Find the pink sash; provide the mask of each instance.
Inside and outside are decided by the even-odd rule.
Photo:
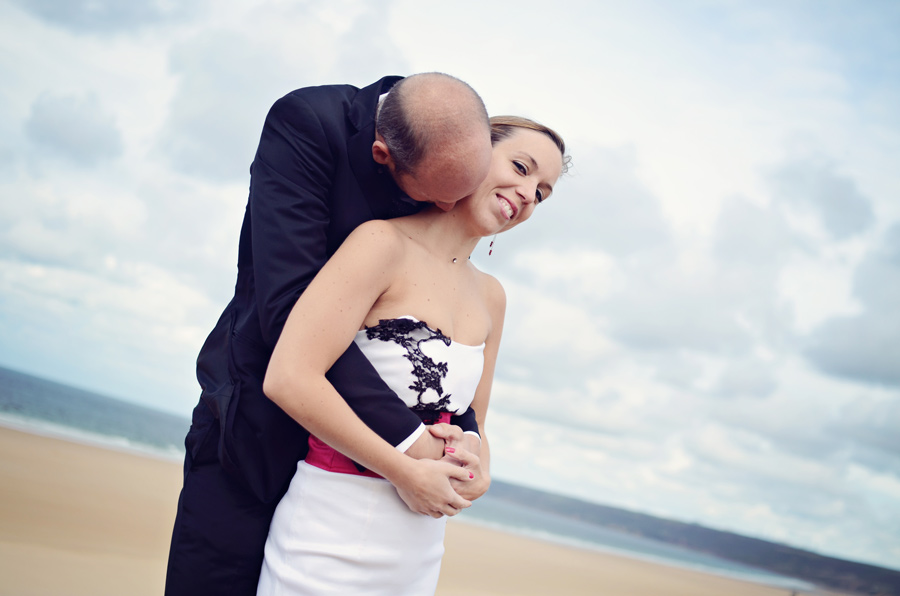
[[[308,464],[327,471],[378,478],[383,477],[367,469],[360,469],[353,460],[335,450],[314,436],[310,435],[309,440],[309,451],[305,459]],[[449,423],[452,415],[450,412],[441,412],[438,422],[443,423]]]

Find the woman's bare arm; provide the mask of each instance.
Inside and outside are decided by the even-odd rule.
[[[485,275],[484,293],[491,317],[491,329],[486,339],[484,354],[484,368],[471,406],[475,411],[481,437],[480,446],[467,447],[468,451],[476,450],[477,457],[475,462],[466,466],[473,473],[474,477],[471,482],[461,483],[453,482],[454,487],[460,495],[471,501],[481,497],[490,487],[490,450],[485,426],[487,412],[505,316],[506,298],[503,288],[495,278]],[[478,441],[473,436],[471,440]]]
[[[338,251],[326,264],[293,307],[272,355],[264,383],[265,394],[311,433],[335,449],[391,481],[412,510],[434,516],[451,515],[470,505],[469,501],[459,496],[449,483],[451,478],[465,483],[470,479],[468,471],[445,462],[429,460],[416,460],[401,453],[366,426],[349,407],[325,377],[325,373],[350,344],[372,306],[390,285],[403,252],[402,240],[389,222],[373,221],[362,225],[350,235]]]

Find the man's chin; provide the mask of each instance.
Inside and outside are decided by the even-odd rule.
[[[436,202],[433,204],[436,206],[440,209],[445,212],[447,212],[453,209],[456,203]]]

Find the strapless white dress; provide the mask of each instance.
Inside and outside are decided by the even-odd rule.
[[[269,531],[257,595],[272,596],[325,595],[418,596],[434,594],[439,576],[446,518],[436,519],[410,511],[389,482],[381,478],[326,471],[301,460],[287,492],[277,507]],[[472,346],[456,343],[411,316],[381,321],[378,325],[359,331],[354,340],[382,378],[412,410],[461,413],[470,405],[482,374],[484,345]]]

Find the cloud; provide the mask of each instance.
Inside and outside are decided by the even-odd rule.
[[[90,94],[80,96],[45,93],[35,100],[25,126],[27,137],[39,150],[64,159],[79,166],[89,167],[119,157],[123,151],[122,136],[112,116],[104,107],[96,95]]]
[[[278,98],[299,87],[332,83],[350,83],[364,87],[390,72],[404,74],[409,65],[382,30],[387,27],[387,11],[356,2],[345,2],[336,6],[324,3],[305,3],[294,5],[268,4],[248,14],[245,19],[266,18],[275,22],[269,33],[292,41],[286,45],[272,45],[264,38],[236,28],[211,28],[171,47],[168,67],[178,81],[156,148],[177,172],[213,181],[246,180],[267,112]]]
[[[541,345],[553,351],[559,364],[540,374],[556,383],[566,374],[608,366],[607,355],[621,348],[637,348],[641,362],[661,381],[719,396],[765,396],[775,389],[775,380],[767,363],[749,355],[758,342],[773,347],[785,342],[783,327],[790,319],[790,310],[778,303],[779,272],[792,252],[805,246],[778,211],[736,197],[725,201],[713,225],[709,254],[692,252],[690,244],[678,243],[664,222],[658,202],[633,178],[633,157],[626,151],[596,150],[583,167],[586,173],[574,189],[563,179],[559,195],[537,210],[531,223],[497,239],[495,254],[484,263],[493,269],[496,256],[499,270],[512,274],[519,284],[511,289],[509,319],[527,323],[531,337],[509,329],[515,351],[527,352],[526,345]],[[741,354],[741,362],[725,366],[716,359]],[[714,360],[691,359],[690,352],[710,355]],[[589,166],[602,163],[597,172]]]
[[[528,223],[496,237],[492,256],[481,255],[478,261],[488,271],[496,271],[520,284],[514,291],[527,293],[527,311],[518,313],[516,317],[543,321],[544,330],[540,339],[561,346],[560,339],[550,338],[551,331],[583,325],[582,333],[572,328],[567,341],[583,345],[587,338],[610,333],[605,327],[609,320],[614,334],[622,324],[616,304],[635,297],[631,289],[642,280],[637,278],[673,248],[673,239],[656,198],[643,187],[636,176],[636,157],[630,148],[595,147],[582,147],[573,174],[560,180],[551,199],[538,207]],[[628,310],[634,314],[639,306]]]
[[[197,393],[193,370],[196,354],[215,315],[201,315],[214,312],[206,296],[191,283],[180,280],[170,272],[146,263],[118,263],[110,259],[104,271],[78,271],[62,267],[26,264],[10,260],[0,260],[0,293],[3,297],[4,317],[0,318],[0,333],[5,340],[0,347],[0,361],[26,370],[38,368],[40,374],[154,407],[186,414]],[[206,325],[198,323],[206,318]]]
[[[721,372],[712,390],[715,395],[727,398],[742,396],[761,398],[770,396],[777,389],[777,380],[775,375],[773,363],[756,358],[752,358],[731,363]]]
[[[614,294],[601,303],[612,336],[626,346],[640,350],[694,351],[722,357],[746,355],[757,341],[772,342],[778,340],[780,325],[789,314],[772,300],[777,279],[777,268],[771,263],[772,257],[745,253],[743,261],[728,253],[696,255],[684,250],[659,250],[621,264],[625,280],[622,291]],[[729,218],[718,221],[716,236],[731,234]]]
[[[170,111],[159,140],[159,149],[172,168],[180,172],[213,180],[246,178],[266,109],[259,100],[264,94],[266,102],[274,101],[275,94],[259,90],[265,86],[265,76],[254,77],[255,66],[267,64],[267,56],[245,38],[234,34],[216,32],[196,38],[173,49],[170,56],[170,68],[180,81],[170,105]]]
[[[866,382],[893,385],[900,385],[900,372],[897,365],[897,355],[900,351],[900,326],[895,315],[890,315],[885,319],[873,314],[867,314],[856,317],[844,317],[832,319],[817,330],[809,338],[810,347],[806,351],[807,356],[821,370],[832,375]]]
[[[858,268],[854,278],[854,294],[862,306],[862,312],[854,316],[838,316],[825,321],[805,338],[805,355],[819,369],[831,375],[867,382],[896,386],[900,385],[900,368],[896,359],[900,351],[900,311],[897,307],[900,302],[900,224],[895,224],[887,230],[880,246],[870,251]]]
[[[900,478],[900,461],[895,455],[900,452],[900,435],[897,431],[900,426],[900,400],[887,398],[883,396],[863,395],[847,403],[827,426],[824,432],[833,438],[840,437],[839,442],[843,457],[873,470],[888,471]]]
[[[12,0],[19,6],[33,15],[53,24],[77,33],[91,33],[108,34],[132,31],[181,19],[194,13],[201,3],[191,0],[176,2],[168,2],[161,0],[131,0],[124,2],[117,0]]]
[[[537,246],[544,244],[571,246],[586,243],[615,257],[626,257],[642,251],[669,245],[672,241],[670,228],[664,219],[658,199],[643,185],[637,173],[639,159],[632,147],[581,146],[571,149],[574,159],[572,172],[558,180],[553,196],[536,211],[528,227],[529,244]]]
[[[655,269],[663,273],[638,277],[632,280],[628,292],[611,300],[606,310],[611,323],[611,333],[618,340],[629,347],[641,350],[674,350],[685,349],[733,356],[747,353],[752,338],[742,326],[722,288],[714,280],[704,276],[692,276],[688,273],[670,269],[675,263],[660,261]]]
[[[12,166],[15,161],[15,155],[13,150],[7,146],[0,145],[0,173],[7,173],[12,170]]]
[[[405,75],[411,74],[409,62],[393,41],[393,36],[384,34],[390,27],[390,12],[384,4],[366,4],[361,5],[361,12],[352,16],[352,26],[338,39],[336,44],[337,56],[333,67],[341,79],[364,87],[388,74]],[[345,12],[341,18],[348,20]]]
[[[740,197],[731,197],[723,201],[714,230],[712,253],[722,268],[741,267],[741,275],[752,269],[764,269],[768,278],[778,268],[784,265],[790,252],[794,250],[811,250],[808,243],[799,238],[784,217],[774,208],[760,206]]]
[[[247,179],[266,113],[276,99],[302,84],[305,77],[295,75],[314,57],[311,53],[292,57],[290,64],[284,54],[260,42],[232,31],[212,30],[173,47],[170,54],[170,69],[178,79],[178,86],[171,101],[169,113],[158,140],[157,149],[176,171],[215,182]]]
[[[6,256],[13,257],[27,263],[63,266],[82,271],[96,271],[104,269],[104,262],[109,256],[147,249],[140,243],[142,228],[147,216],[147,208],[145,204],[108,181],[100,179],[91,171],[66,171],[64,176],[41,179],[23,175],[12,180],[9,185],[0,185],[4,192],[16,197],[16,201],[4,201],[0,207],[0,247]]]
[[[871,229],[875,221],[871,200],[862,193],[853,179],[838,173],[833,163],[820,157],[809,157],[784,164],[771,172],[768,181],[774,198],[788,206],[797,208],[814,216],[834,240],[841,241]]]

